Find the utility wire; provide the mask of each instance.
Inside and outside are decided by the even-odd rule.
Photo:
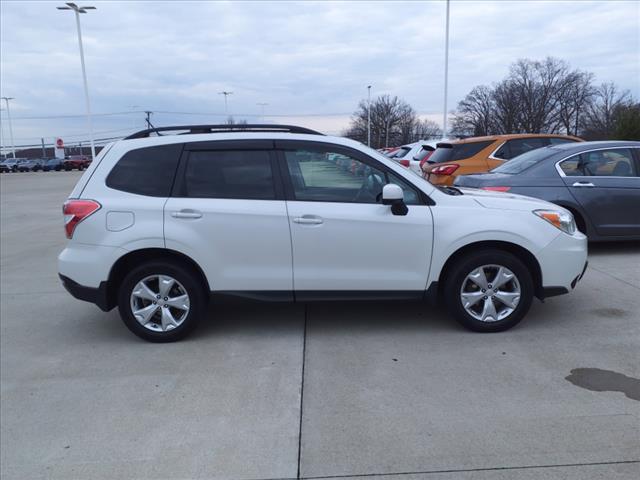
[[[272,113],[263,115],[267,118],[271,117],[275,118],[282,117],[307,117],[311,118],[318,117],[351,116],[355,112],[340,112],[318,113],[294,113]],[[12,117],[12,120],[46,120],[70,118],[84,118],[87,114],[62,114],[58,115],[34,116]],[[173,115],[215,116],[225,117],[228,115],[223,112],[195,112],[173,111],[153,110],[153,113]],[[147,111],[139,110],[131,110],[133,111],[97,113],[91,113],[95,117],[118,116],[141,114],[145,114]],[[233,116],[238,117],[262,117],[262,113],[234,113]],[[442,112],[435,111],[424,111],[415,113],[418,115],[438,114]]]

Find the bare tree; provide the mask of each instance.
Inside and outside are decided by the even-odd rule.
[[[409,104],[396,96],[382,95],[371,102],[371,142],[374,149],[394,145],[400,145],[411,141],[417,121],[417,115]],[[356,112],[352,115],[350,127],[344,132],[345,136],[358,140],[364,143],[367,138],[368,106],[367,101],[361,101]]]
[[[591,102],[595,93],[595,89],[592,84],[594,74],[577,70],[570,74],[567,78],[561,94],[561,99],[559,105],[559,114],[560,120],[566,134],[577,136],[581,129],[585,113]]]
[[[442,135],[442,130],[439,125],[435,122],[429,119],[425,119],[421,121],[420,120],[416,121],[414,128],[413,136],[411,141],[425,140],[432,139],[439,139]]]
[[[631,101],[628,92],[619,93],[613,83],[604,84],[597,88],[593,87],[593,73],[573,69],[564,61],[549,57],[542,61],[520,59],[511,66],[509,74],[504,80],[492,86],[476,86],[458,105],[453,124],[452,132],[461,135],[480,135],[514,133],[564,133],[584,136],[588,138],[612,138],[616,129],[616,111],[622,111],[620,106],[629,106]],[[627,112],[625,118],[636,118],[631,114]],[[630,130],[625,127],[626,132],[634,131],[632,125]]]
[[[476,86],[458,105],[458,110],[454,117],[452,125],[452,133],[463,136],[471,135],[478,136],[487,135],[494,132],[493,122],[495,117],[495,104],[492,89],[486,86]]]
[[[614,136],[615,124],[615,112],[621,107],[630,105],[632,102],[628,91],[619,92],[614,83],[602,83],[595,91],[592,101],[586,110],[584,130],[583,134],[585,138],[590,140],[601,139],[612,139]]]
[[[494,102],[492,113],[493,117],[493,129],[490,133],[494,134],[505,133],[521,133],[523,130],[521,118],[522,115],[520,107],[520,98],[517,85],[511,79],[506,79],[495,86],[492,93],[492,98]]]
[[[542,61],[534,61],[526,59],[520,59],[512,65],[508,79],[510,84],[514,88],[520,109],[519,122],[521,130],[529,133],[554,132],[558,131],[560,125],[559,106],[570,71],[568,64],[562,60],[548,57]]]

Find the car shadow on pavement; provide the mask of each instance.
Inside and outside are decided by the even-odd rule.
[[[435,307],[425,302],[411,301],[385,301],[359,302],[335,302],[307,303],[307,322],[313,325],[314,332],[332,333],[361,331],[382,333],[387,332],[414,332],[429,333],[462,330],[460,326],[450,317],[442,307]]]
[[[589,243],[588,250],[589,255],[600,255],[604,254],[609,255],[626,255],[636,253],[640,253],[640,241],[623,241],[619,242],[607,242]]]

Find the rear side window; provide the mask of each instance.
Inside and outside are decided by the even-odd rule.
[[[195,151],[190,153],[185,172],[184,187],[184,196],[198,198],[214,198],[269,200],[276,199],[270,153],[266,151],[257,150],[237,151],[215,150],[217,151]]]
[[[429,163],[439,163],[462,160],[471,157],[475,155],[493,143],[493,141],[479,141],[481,142],[445,144],[439,144],[433,154],[429,158]]]
[[[172,144],[131,150],[122,157],[108,175],[106,181],[108,187],[118,190],[141,195],[160,197],[169,197],[183,144]]]

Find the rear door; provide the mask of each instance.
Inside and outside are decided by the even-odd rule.
[[[180,163],[172,197],[168,199],[164,211],[166,247],[187,254],[200,265],[208,279],[212,290],[220,292],[273,292],[280,299],[292,299],[292,271],[291,242],[287,214],[272,141],[234,141],[203,142],[187,144]]]
[[[559,163],[558,170],[567,188],[589,217],[599,235],[610,237],[640,235],[640,180],[638,164],[634,156],[640,149],[625,147],[593,150],[574,156]]]
[[[421,297],[425,289],[430,263],[433,229],[432,215],[419,191],[378,162],[355,150],[332,145],[323,146],[315,142],[283,142],[275,142],[281,158],[281,168],[284,173],[293,250],[294,284],[297,299],[329,297],[342,294],[352,297],[376,291],[380,297],[388,295]],[[389,206],[380,204],[381,189],[385,183],[396,183],[403,188],[409,211],[406,216],[394,216]],[[356,164],[356,168],[346,170],[340,167],[341,163]]]

